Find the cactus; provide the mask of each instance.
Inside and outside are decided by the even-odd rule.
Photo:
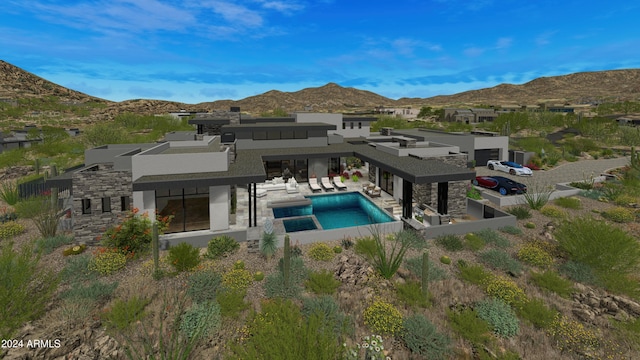
[[[157,222],[154,222],[152,228],[152,242],[151,240],[153,257],[154,267],[154,277],[158,276],[160,272],[159,267],[159,235],[158,226]]]
[[[51,171],[51,176],[54,177],[58,176],[58,169],[56,164],[52,164],[50,165]]]
[[[422,274],[421,284],[422,294],[425,299],[429,298],[428,297],[428,284],[429,268],[429,264],[428,253],[426,250],[423,254],[422,259]]]
[[[36,158],[34,161],[34,169],[37,175],[40,175],[40,162],[39,158]]]
[[[288,234],[286,234],[284,240],[284,245],[283,268],[283,274],[285,288],[289,286],[290,276],[290,261],[291,255],[290,238]]]

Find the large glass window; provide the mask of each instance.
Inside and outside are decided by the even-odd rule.
[[[156,204],[159,210],[160,216],[166,216],[173,215],[174,219],[171,222],[167,233],[181,232],[199,230],[205,230],[210,228],[209,200],[208,187],[203,188],[173,188],[168,191],[156,191]]]

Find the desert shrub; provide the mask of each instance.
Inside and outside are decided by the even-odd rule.
[[[534,229],[536,227],[535,223],[531,222],[527,222],[525,225],[526,228],[530,229]]]
[[[516,206],[515,206],[508,209],[507,212],[514,216],[519,220],[522,220],[530,218],[532,216],[529,208],[525,206],[520,205]]]
[[[221,324],[221,317],[220,308],[218,304],[214,302],[194,303],[191,308],[187,309],[185,313],[181,315],[180,326],[180,331],[187,337],[191,339],[204,338],[214,334]]]
[[[508,304],[516,308],[520,307],[523,303],[527,301],[527,297],[523,289],[522,289],[513,281],[501,276],[490,276],[484,281],[485,291],[488,295],[493,296],[502,300]]]
[[[49,254],[53,252],[57,248],[61,246],[71,244],[75,238],[69,236],[59,235],[54,237],[42,238],[36,240],[36,247],[45,254]]]
[[[561,224],[554,233],[561,249],[568,253],[571,260],[582,263],[592,268],[599,282],[610,291],[623,293],[636,296],[639,290],[637,282],[629,281],[628,276],[636,271],[640,263],[640,244],[635,238],[619,228],[608,223],[596,220],[592,218],[583,217]]]
[[[215,301],[217,295],[220,291],[222,287],[222,278],[220,274],[212,271],[197,271],[189,276],[187,283],[187,293],[196,303],[200,303],[208,301]]]
[[[486,243],[485,242],[481,237],[473,233],[468,233],[464,236],[465,246],[474,252],[483,249]]]
[[[308,275],[308,271],[304,265],[303,259],[298,257],[292,257],[290,265],[290,282],[288,286],[284,284],[284,279],[282,261],[279,262],[278,271],[266,277],[264,285],[266,296],[270,298],[298,298],[303,290],[303,285]]]
[[[631,344],[631,345],[634,350],[638,350],[640,346],[640,318],[635,318],[627,321],[614,321],[613,325],[616,329],[620,337]]]
[[[475,346],[480,346],[489,344],[491,341],[491,330],[488,323],[477,316],[475,310],[468,308],[466,308],[460,311],[452,310],[447,310],[447,314],[451,328],[463,338],[470,342]]]
[[[260,244],[260,250],[263,255],[269,260],[277,251],[278,240],[276,234],[272,233],[264,232],[261,239]]]
[[[475,232],[475,234],[484,240],[486,244],[489,244],[501,248],[506,248],[510,246],[510,241],[496,231],[490,228],[486,228]]]
[[[623,207],[615,207],[602,211],[601,214],[606,219],[619,223],[626,223],[633,222],[636,217],[634,211],[631,209]]]
[[[500,299],[493,298],[480,301],[474,308],[479,318],[485,320],[493,329],[494,333],[503,338],[510,338],[518,334],[519,330],[519,321],[516,315],[510,306]]]
[[[459,251],[464,249],[464,245],[462,241],[459,236],[451,234],[446,234],[448,235],[443,235],[436,237],[435,241],[437,245],[449,251]]]
[[[371,305],[366,308],[363,314],[364,324],[368,326],[374,332],[382,334],[389,334],[393,335],[398,333],[402,328],[402,324],[403,320],[401,312],[393,305],[382,300],[379,299],[374,301]]]
[[[95,280],[98,276],[97,272],[90,270],[89,266],[92,260],[92,256],[88,254],[83,255],[75,256],[68,259],[66,264],[60,273],[61,280],[66,282],[73,283]]]
[[[535,298],[521,304],[516,310],[519,317],[529,322],[537,328],[546,329],[551,325],[558,313],[558,312],[546,306],[542,299]]]
[[[522,273],[522,265],[518,261],[514,259],[507,253],[501,250],[495,249],[491,249],[479,254],[480,260],[484,263],[490,266],[495,269],[501,270],[516,275]]]
[[[21,234],[25,232],[25,227],[21,224],[17,222],[13,221],[9,221],[4,223],[0,224],[0,240],[4,239],[8,239]]]
[[[597,281],[596,275],[591,267],[583,263],[578,262],[570,260],[562,264],[559,268],[560,272],[571,279],[576,282],[593,285],[595,285]]]
[[[553,259],[552,255],[540,246],[539,246],[537,242],[526,242],[520,249],[517,254],[518,258],[528,264],[542,268],[546,268],[550,267],[553,263]]]
[[[233,268],[224,273],[222,277],[222,282],[225,288],[233,290],[245,291],[251,284],[253,280],[253,276],[250,271],[245,269],[241,269]]]
[[[129,327],[129,325],[145,317],[144,309],[150,301],[145,299],[135,296],[127,300],[117,299],[112,305],[107,312],[103,313],[102,318],[104,325],[111,329],[123,330]]]
[[[582,205],[580,199],[576,197],[561,197],[554,200],[554,204],[563,208],[572,209],[581,209]]]
[[[403,329],[401,333],[401,338],[412,353],[426,359],[448,359],[451,353],[451,341],[447,335],[442,333],[438,332],[436,327],[422,314],[415,314],[403,320]]]
[[[440,257],[440,262],[446,265],[452,264],[451,263],[451,258],[445,255],[444,255]]]
[[[108,283],[104,283],[100,281],[94,281],[87,284],[73,283],[71,288],[65,291],[61,294],[61,298],[72,300],[90,300],[93,302],[100,302],[108,300],[112,295],[118,285],[118,282]]]
[[[7,212],[6,208],[2,208],[1,210],[0,208],[0,224],[2,224],[6,222],[13,221],[17,220],[18,217],[16,213],[12,211],[11,212]]]
[[[640,199],[636,196],[629,194],[624,193],[626,194],[622,194],[615,199],[614,202],[616,205],[623,206],[630,206],[630,204],[636,204],[638,203]]]
[[[199,249],[188,243],[183,242],[169,248],[168,259],[171,265],[179,272],[185,271],[189,271],[193,269],[199,265],[201,260],[200,255]]]
[[[354,242],[348,237],[346,237],[341,240],[341,244],[344,249],[350,249],[354,244]]]
[[[152,239],[152,225],[151,221],[147,215],[138,215],[139,210],[135,207],[133,210],[126,212],[124,217],[119,225],[109,228],[102,237],[101,241],[104,246],[112,248],[118,248],[126,254],[136,254],[147,251],[150,247]],[[173,217],[161,216],[157,216],[159,227],[161,232],[167,228],[172,218]]]
[[[447,272],[443,269],[435,264],[433,261],[429,261],[428,266],[428,280],[429,282],[442,280],[447,278]],[[422,277],[422,256],[416,256],[418,257],[410,258],[405,260],[406,268],[419,279],[423,278]]]
[[[509,225],[501,228],[499,230],[505,233],[513,235],[518,235],[522,234],[522,230],[520,228],[513,226]]]
[[[532,187],[528,188],[528,192],[523,194],[524,200],[530,209],[536,210],[540,210],[543,206],[547,204],[554,190],[549,187],[543,187],[535,185]]]
[[[303,298],[302,315],[308,319],[315,315],[320,317],[325,324],[326,327],[332,329],[336,337],[337,337],[346,332],[348,333],[354,330],[353,321],[341,311],[339,305],[333,297],[327,295],[323,295],[318,297]]]
[[[399,300],[409,306],[414,307],[418,306],[425,308],[429,305],[429,301],[424,295],[422,291],[421,283],[417,281],[408,281],[404,283],[398,283],[396,286],[396,295]]]
[[[239,317],[240,313],[249,308],[250,304],[246,303],[244,299],[246,295],[246,291],[234,290],[223,290],[217,294],[216,301],[220,308],[220,312],[222,316],[237,318]]]
[[[311,360],[332,359],[339,359],[343,349],[339,339],[333,331],[335,327],[332,321],[315,312],[308,317],[303,316],[299,307],[289,300],[284,301],[277,300],[273,301],[264,301],[261,306],[262,312],[252,314],[247,322],[248,326],[242,332],[246,334],[240,341],[230,344],[230,353],[224,359],[307,359]]]
[[[340,286],[341,282],[334,277],[332,272],[328,270],[324,269],[318,272],[310,272],[308,278],[305,283],[305,287],[311,291],[316,294],[334,294],[339,286]]]
[[[421,247],[424,242],[418,233],[414,231],[403,230],[399,232],[385,237],[383,234],[376,232],[372,233],[376,246],[376,252],[373,258],[374,267],[383,278],[390,279],[396,273],[402,262],[407,251],[411,248]]]
[[[337,245],[338,246],[334,246],[333,249],[334,253],[338,254],[342,253],[343,249],[341,246]]]
[[[309,255],[312,259],[320,261],[327,261],[332,260],[335,254],[331,247],[324,243],[314,243],[309,251]]]
[[[27,245],[18,250],[14,250],[12,243],[0,244],[0,290],[0,328],[0,339],[10,339],[25,322],[37,319],[44,311],[58,285],[58,278],[54,273],[40,267],[40,257],[38,253],[34,253],[33,246]]]
[[[11,206],[15,205],[19,201],[20,197],[19,196],[19,192],[17,183],[13,181],[7,180],[0,182],[0,198],[7,204]]]
[[[100,248],[94,252],[93,258],[89,265],[89,270],[94,271],[104,276],[107,276],[122,269],[126,266],[126,256],[117,249]]]
[[[371,237],[364,237],[360,238],[357,238],[355,242],[354,249],[355,252],[368,258],[369,259],[373,259],[376,253],[376,244],[375,240]]]
[[[86,250],[86,245],[84,244],[80,244],[82,245],[76,245],[63,250],[63,256],[67,256],[78,255],[82,253]]]
[[[264,273],[260,271],[258,271],[254,273],[253,278],[254,276],[254,281],[262,281],[264,278]]]
[[[570,319],[564,316],[557,315],[547,330],[549,336],[553,338],[557,347],[562,351],[572,351],[578,354],[585,354],[599,347],[599,343],[598,336],[595,331],[587,328],[581,323]]]
[[[554,205],[550,204],[546,204],[541,208],[539,209],[540,213],[546,216],[554,218],[563,218],[567,215],[565,211],[564,211],[560,208]]]
[[[491,273],[485,270],[485,268],[481,265],[471,265],[473,266],[459,264],[460,273],[460,277],[464,280],[473,284],[480,285],[484,284],[488,278],[492,277]]]
[[[555,293],[564,298],[569,298],[573,290],[573,285],[572,281],[563,278],[553,271],[547,271],[540,273],[531,273],[531,281],[535,284],[542,289]]]
[[[236,251],[241,245],[233,238],[229,236],[225,235],[221,235],[213,238],[208,242],[206,255],[205,256],[211,259],[216,259],[227,255]]]

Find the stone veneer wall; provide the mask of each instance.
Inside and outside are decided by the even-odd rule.
[[[448,208],[448,215],[457,216],[463,215],[466,211],[466,192],[469,185],[469,181],[449,181]],[[428,184],[413,184],[413,199],[418,204],[426,204],[437,210],[437,183],[430,183]],[[450,155],[440,156],[434,159],[456,166],[466,168],[467,166],[467,154],[454,154]]]
[[[73,189],[73,200],[74,234],[76,242],[91,244],[97,243],[96,238],[108,228],[118,223],[118,215],[122,215],[121,202],[121,196],[128,196],[132,205],[132,175],[130,171],[115,171],[110,164],[98,164],[98,171],[85,170],[74,174],[72,179]],[[111,212],[102,212],[102,197],[111,197]],[[82,214],[82,199],[91,199],[91,214]]]
[[[378,185],[376,183],[376,179],[377,167],[371,164],[368,164],[369,168],[368,169],[368,179],[370,183]]]
[[[235,125],[240,124],[240,112],[220,111],[215,111],[213,114],[214,117],[227,118],[230,120],[230,125]],[[209,135],[221,135],[221,125],[209,124],[203,124],[203,133]]]

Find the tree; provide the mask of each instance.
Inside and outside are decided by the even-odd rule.
[[[433,114],[432,108],[428,106],[425,106],[420,109],[418,116],[419,117],[425,117],[429,116]]]

